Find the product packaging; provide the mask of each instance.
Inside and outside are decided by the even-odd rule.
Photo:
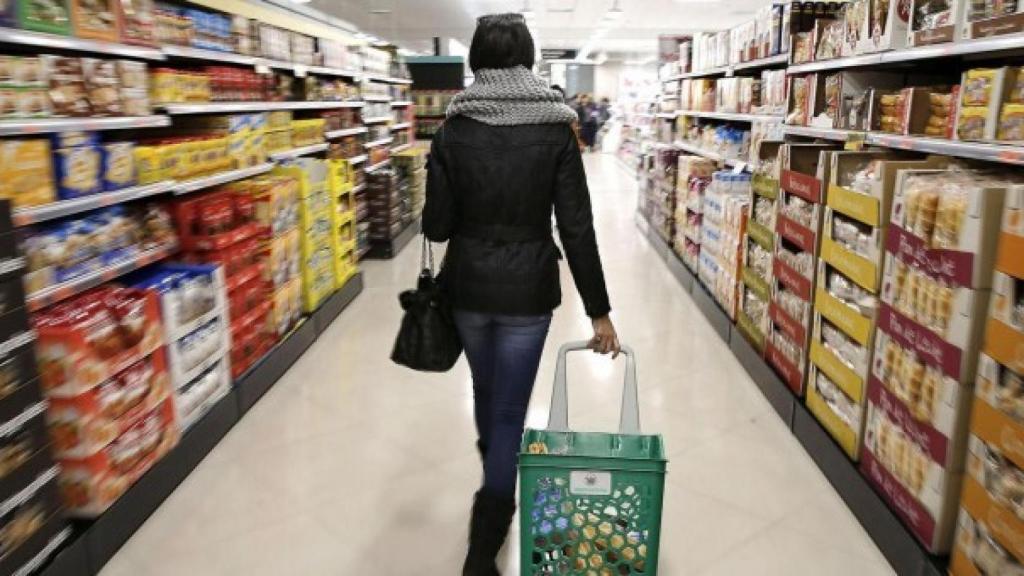
[[[17,208],[41,205],[55,201],[57,197],[50,143],[45,139],[4,139],[0,144],[0,171],[4,176],[0,181],[0,198],[8,199]]]
[[[21,28],[33,31],[63,35],[71,35],[71,11],[66,0],[16,0],[18,17]]]

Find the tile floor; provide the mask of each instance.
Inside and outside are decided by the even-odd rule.
[[[466,535],[468,507],[480,474],[473,444],[469,371],[463,363],[445,375],[419,375],[390,364],[388,354],[400,315],[395,295],[415,282],[418,249],[411,245],[396,261],[366,264],[366,290],[159,509],[102,572],[103,576],[303,575],[446,576],[458,574]],[[892,575],[884,558],[747,376],[634,227],[635,185],[613,156],[590,155],[587,162],[600,242],[620,336],[638,351],[643,427],[664,435],[670,458],[663,526],[661,574],[668,576],[755,575]],[[622,368],[606,359],[585,355],[570,361],[570,418],[581,429],[612,429],[616,426]],[[538,428],[545,425],[555,350],[561,342],[589,337],[588,323],[566,274],[566,302],[556,315],[527,423]],[[518,574],[516,553],[507,553],[502,562],[508,575]],[[519,550],[515,536],[507,548]]]

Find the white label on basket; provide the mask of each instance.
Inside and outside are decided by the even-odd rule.
[[[612,476],[610,472],[587,471],[572,471],[570,475],[570,493],[573,494],[591,496],[606,496],[611,494]]]

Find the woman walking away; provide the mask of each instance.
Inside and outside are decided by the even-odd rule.
[[[582,160],[571,125],[577,115],[533,73],[534,44],[522,15],[506,14],[480,17],[472,42],[469,60],[476,82],[455,98],[449,108],[446,121],[434,137],[430,157],[423,230],[431,241],[449,242],[441,279],[455,312],[456,325],[472,372],[478,449],[483,461],[484,481],[473,503],[468,551],[463,576],[497,576],[496,557],[505,540],[515,508],[517,457],[527,407],[554,309],[560,304],[559,253],[552,236],[551,219],[552,208],[573,276],[594,329],[591,347],[600,354],[619,353],[619,343],[609,315],[610,307],[595,236],[590,201]]]

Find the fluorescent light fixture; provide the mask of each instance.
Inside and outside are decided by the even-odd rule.
[[[386,47],[390,45],[390,43],[384,40],[377,40],[372,42],[372,46],[377,47]]]
[[[407,57],[416,56],[419,54],[417,51],[406,48],[398,48],[398,54]]]
[[[608,61],[608,56],[606,52],[601,52],[594,61],[593,63],[596,65],[601,65]]]
[[[595,29],[591,35],[591,39],[594,40],[601,39],[605,37],[610,33],[610,29],[606,27],[600,27]]]

